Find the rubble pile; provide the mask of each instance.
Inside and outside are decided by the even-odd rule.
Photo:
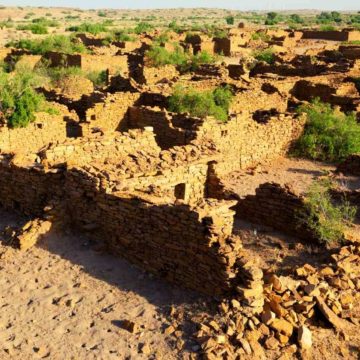
[[[280,276],[264,272],[264,285],[257,283],[255,279],[261,277],[258,268],[253,274],[253,278],[247,278],[252,287],[246,290],[237,288],[238,292],[231,297],[219,303],[217,315],[209,316],[198,323],[198,331],[193,335],[201,348],[200,352],[207,359],[214,359],[225,358],[229,359],[242,358],[247,355],[260,359],[266,359],[264,349],[278,351],[282,354],[282,359],[298,352],[310,351],[312,344],[312,332],[319,326],[331,326],[346,339],[353,330],[359,325],[358,320],[352,313],[358,305],[360,294],[360,243],[354,243],[343,247],[336,253],[332,255],[332,262],[319,268],[314,267],[308,264],[295,269],[291,276]],[[255,310],[251,306],[255,300],[265,305]]]

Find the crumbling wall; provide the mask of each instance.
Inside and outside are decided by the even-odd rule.
[[[49,204],[56,204],[56,200],[62,200],[60,216],[64,227],[68,224],[77,229],[85,232],[108,247],[110,252],[121,256],[149,271],[157,274],[172,282],[212,295],[219,295],[231,290],[237,284],[238,266],[236,262],[242,247],[240,239],[232,236],[232,230],[234,211],[230,209],[236,203],[231,201],[203,200],[194,205],[188,205],[179,200],[175,203],[169,203],[164,199],[149,196],[144,198],[125,192],[110,192],[102,187],[98,178],[80,169],[73,168],[68,171],[57,169],[44,170],[39,166],[17,166],[3,158],[0,168],[0,203],[4,206],[20,211],[28,215],[41,217]],[[56,215],[56,206],[52,213]]]
[[[230,38],[214,38],[214,52],[217,54],[221,54],[224,56],[231,56],[231,42]]]
[[[45,113],[36,113],[36,120],[24,128],[17,128],[13,129],[6,126],[0,127],[0,153],[22,153],[35,152],[44,146],[52,142],[60,141],[64,141],[69,134],[69,127],[71,123],[70,116],[74,118],[74,115],[67,112],[63,107],[59,107],[66,113],[68,113],[68,121],[64,120],[64,115],[52,115]]]
[[[68,54],[56,52],[48,52],[42,57],[48,61],[49,61],[49,65],[53,67],[80,67],[81,65],[81,55],[79,54]]]
[[[287,111],[288,101],[288,97],[284,95],[277,91],[270,93],[265,92],[262,88],[258,88],[253,89],[242,92],[236,94],[233,99],[230,108],[230,113],[241,114],[245,116],[248,114],[252,116],[253,113],[258,110],[265,110],[276,109],[280,113],[284,113]]]
[[[52,145],[40,152],[40,156],[42,163],[49,167],[57,166],[64,164],[71,166],[75,165],[80,166],[97,161],[104,162],[108,159],[112,160],[121,158],[130,154],[134,154],[137,149],[144,149],[144,153],[154,156],[158,156],[161,150],[156,143],[153,131],[132,130],[127,133],[107,133],[104,135],[95,134],[88,137],[69,140],[65,142]]]
[[[3,207],[17,211],[29,216],[42,216],[44,212],[44,208],[52,201],[57,198],[62,200],[63,192],[64,176],[61,171],[53,170],[49,173],[44,172],[42,169],[35,166],[29,166],[27,167],[22,165],[18,166],[12,163],[11,159],[4,156],[0,158],[0,203]]]
[[[180,145],[184,145],[190,142],[190,140],[194,139],[194,133],[190,131],[174,126],[172,122],[172,116],[165,111],[159,108],[139,107],[130,107],[129,110],[127,123],[129,128],[142,128],[152,126],[156,135],[156,139],[159,145],[163,149],[167,149],[173,146]]]
[[[360,32],[358,31],[349,31],[345,30],[339,31],[333,30],[335,31],[327,31],[309,30],[305,30],[304,29],[302,38],[305,39],[320,39],[336,41],[353,41],[360,40]]]
[[[142,74],[146,84],[150,85],[158,83],[165,80],[170,80],[180,75],[179,74],[179,73],[174,65],[166,65],[159,68],[146,66],[142,67]]]
[[[241,240],[231,238],[234,211],[230,210],[231,202],[206,201],[195,207],[179,204],[156,203],[138,198],[128,198],[120,194],[108,194],[95,190],[91,179],[87,179],[76,173],[70,173],[67,179],[66,188],[68,193],[72,194],[71,205],[69,214],[75,227],[84,231],[88,230],[96,239],[104,239],[110,251],[123,257],[134,263],[175,283],[213,295],[223,293],[231,289],[231,283],[236,276],[235,263],[236,257],[241,248]]]
[[[118,72],[127,77],[129,73],[128,64],[128,57],[124,55],[118,55],[114,56],[108,55],[101,55],[81,54],[81,67],[84,71],[88,72],[95,71],[102,71],[109,70],[110,73],[114,73]]]
[[[303,120],[283,116],[271,118],[267,123],[261,124],[245,116],[239,116],[232,118],[225,124],[213,119],[207,119],[199,130],[197,140],[204,141],[211,139],[214,143],[217,150],[221,153],[222,159],[215,167],[218,175],[224,175],[233,171],[246,168],[272,160],[282,155],[286,154],[293,141],[299,137],[303,129],[304,124]]]
[[[237,214],[240,218],[249,220],[253,223],[269,226],[275,229],[282,231],[287,234],[291,234],[306,240],[312,240],[316,237],[301,219],[304,219],[303,214],[306,214],[306,209],[303,197],[297,193],[287,185],[283,186],[276,183],[265,183],[256,188],[256,195],[249,195],[242,199],[239,199],[236,209]]]
[[[126,127],[127,114],[129,107],[134,105],[141,95],[138,93],[124,92],[126,93],[119,93],[109,94],[102,103],[97,103],[86,111],[86,121],[82,124],[83,134],[90,134],[95,127],[105,131],[121,130],[124,126]]]
[[[358,45],[345,45],[339,47],[339,51],[343,54],[342,55],[348,59],[353,59],[351,60],[360,59],[360,46]]]

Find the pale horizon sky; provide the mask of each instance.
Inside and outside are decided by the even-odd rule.
[[[102,0],[30,0],[0,0],[0,5],[9,6],[34,6],[57,7],[77,7],[87,9],[109,8],[118,9],[143,9],[166,8],[179,8],[183,7],[190,8],[203,7],[242,10],[294,10],[299,9],[340,10],[360,10],[360,0],[348,0],[258,0],[254,1],[234,0],[224,0],[220,1],[208,0],[184,0],[180,1],[168,0],[135,0],[128,1]]]

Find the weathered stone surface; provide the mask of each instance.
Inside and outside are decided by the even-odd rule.
[[[298,342],[302,349],[310,349],[312,346],[312,336],[311,332],[307,326],[303,325],[298,328]]]

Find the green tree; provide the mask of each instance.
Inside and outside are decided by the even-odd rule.
[[[317,99],[311,103],[300,107],[297,112],[306,114],[306,125],[303,133],[296,143],[294,151],[296,155],[318,160],[335,162],[340,161],[352,154],[360,152],[360,124],[358,123],[354,114],[347,115],[339,112],[334,112],[330,105],[322,103]]]
[[[230,25],[234,25],[235,19],[233,18],[235,17],[230,15],[225,18],[227,24]]]

